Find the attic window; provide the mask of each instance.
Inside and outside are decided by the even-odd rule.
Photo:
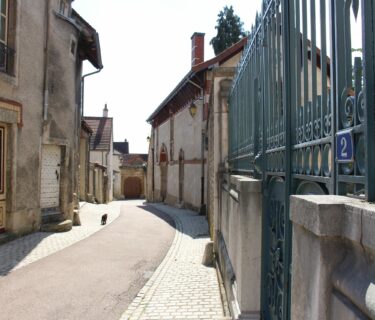
[[[59,9],[59,13],[65,16],[69,16],[69,5],[67,1],[68,0],[60,0]]]
[[[76,41],[72,39],[71,40],[70,52],[73,57],[75,57],[76,49]]]

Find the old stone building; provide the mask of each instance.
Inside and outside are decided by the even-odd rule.
[[[99,183],[96,171],[93,172],[90,182],[92,184],[90,193],[102,189],[99,193],[104,195],[100,196],[101,200],[97,198],[96,200],[102,203],[112,201],[113,197],[113,118],[108,117],[108,110],[107,105],[105,105],[102,117],[97,117],[85,116],[84,119],[93,131],[90,140],[90,164],[96,164],[95,168],[99,168],[98,164],[106,169],[102,172],[105,173]]]
[[[118,198],[127,199],[144,198],[147,190],[147,164],[148,154],[137,154],[129,153],[129,143],[125,138],[125,142],[114,142],[113,146],[114,152],[114,163],[117,163],[117,167],[120,173],[120,181],[114,180],[114,183],[119,182],[117,186],[119,195]]]
[[[41,0],[29,1],[1,0],[0,49],[0,184],[0,232],[21,234],[38,230],[44,217],[55,213],[66,219],[72,219],[74,204],[73,194],[78,192],[79,141],[81,121],[81,84],[82,60],[88,60],[97,70],[102,68],[99,39],[96,30],[73,10],[69,0]]]
[[[207,203],[207,145],[207,122],[210,112],[214,112],[210,104],[210,95],[217,91],[216,87],[220,85],[218,79],[230,79],[234,72],[233,68],[238,62],[247,39],[242,40],[208,61],[204,61],[204,33],[194,33],[192,37],[192,68],[171,93],[150,116],[147,120],[152,126],[152,131],[149,149],[148,172],[148,185],[147,200],[152,201],[164,201],[170,204],[188,208],[205,213]]]
[[[122,157],[121,166],[121,192],[125,199],[144,198],[147,187],[147,164],[148,154],[127,154]]]

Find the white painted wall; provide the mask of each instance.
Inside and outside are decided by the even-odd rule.
[[[195,102],[198,111],[194,117],[191,117],[188,106],[174,116],[173,149],[173,157],[171,160],[171,142],[170,131],[171,121],[169,120],[159,126],[158,129],[154,129],[155,136],[154,147],[156,151],[155,160],[158,160],[163,142],[166,147],[168,152],[168,173],[167,194],[177,202],[179,194],[179,168],[178,161],[180,149],[183,149],[185,162],[184,169],[184,187],[183,202],[186,204],[195,208],[199,208],[201,204],[201,177],[202,173],[201,156],[202,130],[205,125],[202,120],[203,112],[203,108],[202,99]],[[155,168],[155,190],[161,190],[161,183],[160,168],[157,161]],[[194,161],[194,164],[189,163],[189,161]]]

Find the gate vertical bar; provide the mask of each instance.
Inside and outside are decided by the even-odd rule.
[[[292,231],[289,213],[289,200],[292,188],[292,162],[291,153],[292,147],[291,132],[292,126],[291,121],[292,117],[291,96],[291,73],[291,39],[293,36],[291,25],[291,21],[293,21],[293,12],[290,0],[283,0],[281,6],[282,14],[282,18],[283,63],[283,74],[284,82],[283,91],[283,100],[285,123],[285,203],[285,210],[286,214],[285,225],[285,265],[288,271],[284,278],[285,284],[284,282],[285,296],[287,297],[284,302],[283,311],[284,319],[290,319],[290,272],[291,250]]]
[[[265,101],[267,96],[265,92],[265,77],[264,73],[266,61],[265,56],[265,52],[266,52],[264,44],[265,34],[265,26],[264,28],[265,23],[263,18],[265,10],[264,9],[264,4],[263,2],[262,7],[260,29],[261,39],[262,43],[260,49],[260,62],[261,66],[260,79],[262,89],[261,96],[261,105],[260,103],[262,117],[261,130],[262,138],[262,142],[260,147],[261,153],[261,157],[262,187],[263,196],[262,199],[262,226],[264,226],[267,224],[267,215],[264,209],[266,207],[267,203],[265,195],[267,191],[266,186],[267,185],[266,178],[266,171],[267,167],[266,164],[267,160],[265,151],[267,146],[266,123]],[[267,298],[266,291],[266,274],[264,271],[267,265],[267,260],[265,254],[265,249],[268,245],[268,239],[265,232],[263,227],[262,232],[261,253],[262,251],[261,266],[261,299],[260,303],[261,307],[261,319],[265,319],[265,307]]]
[[[333,106],[333,122],[334,128],[333,133],[336,133],[340,128],[339,106],[341,98],[341,90],[346,87],[345,78],[345,58],[337,49],[345,50],[347,48],[342,48],[341,45],[345,42],[344,38],[345,38],[342,26],[344,25],[344,1],[339,1],[331,0],[332,37],[332,47],[331,45],[333,63],[332,78],[333,82],[332,89],[334,98],[332,106]],[[336,139],[333,139],[332,158],[334,170],[335,191],[338,195],[344,193],[342,185],[339,182],[338,176],[339,168],[334,155],[336,154]],[[337,67],[341,65],[341,68]]]
[[[375,81],[374,77],[375,73],[375,32],[374,28],[375,18],[375,6],[373,1],[362,0],[362,35],[363,39],[362,41],[364,48],[364,76],[365,98],[365,139],[367,155],[366,162],[366,201],[375,201],[375,168],[373,164],[375,157]]]

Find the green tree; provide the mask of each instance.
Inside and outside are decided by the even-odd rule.
[[[220,53],[241,39],[246,36],[246,34],[243,28],[243,23],[237,15],[235,14],[232,6],[225,6],[222,11],[218,14],[217,24],[215,28],[217,31],[217,35],[211,39],[210,43],[213,47],[215,54],[216,55]]]

